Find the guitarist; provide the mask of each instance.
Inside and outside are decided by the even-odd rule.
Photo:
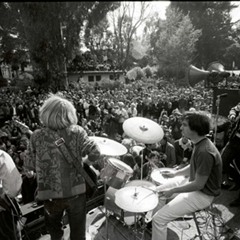
[[[78,120],[75,107],[70,101],[61,96],[56,95],[52,95],[44,102],[39,111],[39,116],[43,127],[34,131],[31,135],[27,156],[24,165],[25,169],[36,171],[37,183],[37,194],[36,198],[44,203],[45,223],[52,240],[62,239],[64,234],[63,227],[63,217],[66,212],[70,229],[70,240],[85,240],[86,210],[86,190],[85,181],[82,175],[77,170],[73,161],[78,161],[79,164],[83,164],[82,156],[88,155],[88,160],[94,162],[100,157],[100,151],[96,143],[91,140],[84,129],[77,124]],[[66,157],[66,152],[63,151],[64,147],[69,148],[74,158],[72,162],[69,162],[71,156]]]
[[[230,170],[231,169],[230,165],[235,158],[235,161],[240,163],[240,101],[238,104],[230,109],[228,117],[229,119],[232,123],[232,128],[229,139],[221,154],[222,155],[223,167],[223,179],[222,188],[229,189],[233,188],[234,187],[236,188],[237,186],[232,185],[229,180]]]
[[[16,240],[21,239],[21,232],[19,226],[18,218],[20,213],[19,208],[14,198],[19,194],[21,190],[22,180],[21,176],[14,162],[9,154],[2,150],[0,150],[0,239],[9,240]]]

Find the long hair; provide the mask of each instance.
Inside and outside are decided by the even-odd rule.
[[[189,111],[184,113],[183,119],[187,120],[188,122],[189,128],[193,131],[197,132],[199,136],[203,136],[209,134],[211,127],[211,121],[210,119],[205,112],[201,111]]]
[[[51,95],[44,103],[40,109],[39,112],[40,121],[41,121],[43,125],[49,128],[54,130],[63,129],[75,124],[77,124],[78,120],[76,113],[76,110],[73,104],[62,96],[55,95]]]

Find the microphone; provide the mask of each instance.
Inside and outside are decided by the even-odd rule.
[[[221,94],[216,96],[222,98],[220,97],[225,97],[229,94],[226,93]]]

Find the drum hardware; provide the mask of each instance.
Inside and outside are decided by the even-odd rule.
[[[109,159],[105,158],[104,161],[104,166],[103,170],[100,174],[100,178],[103,180],[104,190],[104,194],[106,197],[107,187],[107,183],[112,184],[120,188],[121,186],[121,182],[122,178],[128,178],[124,174],[126,169],[126,173],[132,174],[133,170],[127,165],[119,160],[118,159],[110,158]],[[106,138],[102,137],[90,136],[89,139],[93,140],[98,146],[100,150],[101,155],[110,156],[119,156],[123,155],[127,153],[127,148],[121,144],[113,140]],[[108,210],[106,206],[105,206],[106,228],[106,240],[108,240],[109,239],[108,234],[108,213],[109,215]],[[117,170],[123,170],[118,174]],[[112,176],[109,176],[109,174],[112,174]],[[113,172],[115,174],[113,177]],[[124,168],[124,170],[121,169]]]
[[[214,136],[213,141],[216,146],[217,131],[217,126],[219,115],[219,111],[221,98],[224,94],[220,95],[217,95],[216,104],[217,110],[215,118],[214,132]]]
[[[134,213],[134,227],[135,239],[136,239],[138,231],[137,226],[137,219],[138,215],[141,215],[153,209],[157,206],[158,202],[158,195],[153,192],[146,187],[144,188],[140,186],[126,186],[123,188],[118,190],[115,194],[115,202],[117,206],[126,211]],[[142,238],[144,238],[145,230],[146,226],[145,223],[145,219],[143,222],[143,229]]]
[[[164,133],[161,126],[155,122],[149,119],[141,117],[132,117],[124,121],[123,125],[123,129],[126,135],[138,142],[146,144],[153,144],[158,142],[163,138],[164,134]],[[141,181],[143,177],[143,155],[141,155]]]

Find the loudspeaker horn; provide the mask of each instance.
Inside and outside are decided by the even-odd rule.
[[[210,73],[210,71],[207,71],[199,69],[196,67],[192,65],[190,65],[188,69],[188,74],[187,74],[189,85],[192,87],[196,84],[202,81],[206,80]]]

